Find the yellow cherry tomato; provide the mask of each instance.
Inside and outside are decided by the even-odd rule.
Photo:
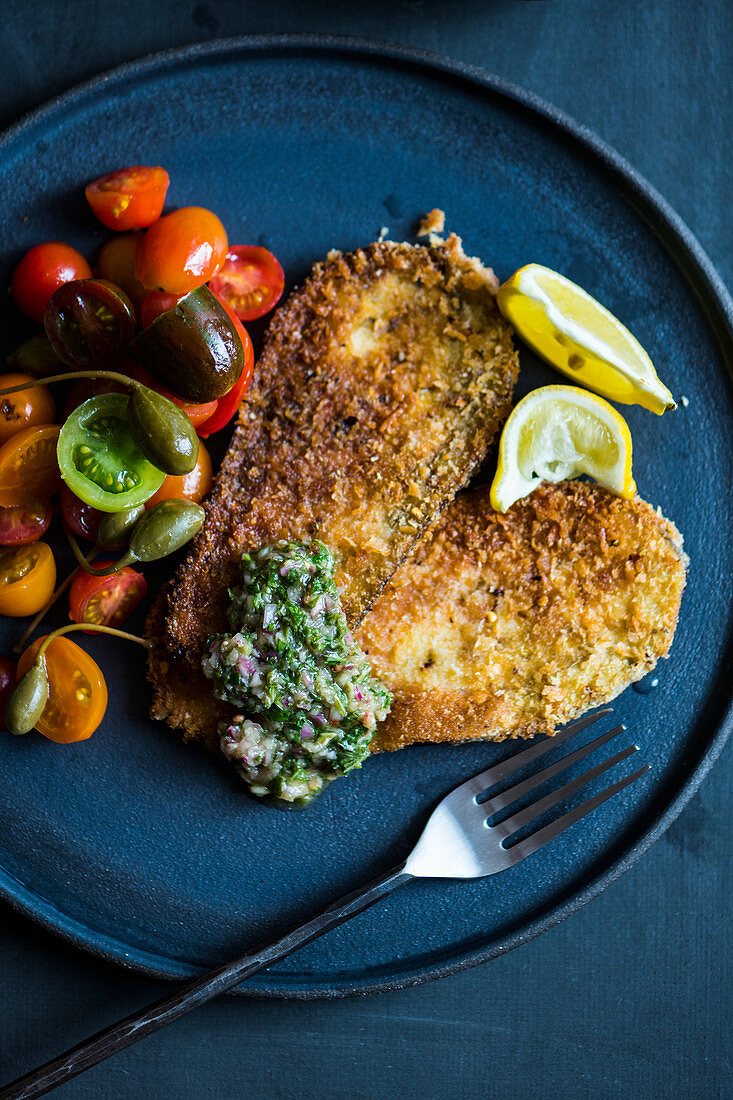
[[[12,617],[21,617],[35,614],[44,606],[54,591],[56,579],[56,568],[52,551],[46,543],[38,542],[27,545],[0,549],[0,614]]]
[[[54,639],[45,651],[49,690],[48,702],[35,728],[48,739],[58,743],[72,743],[88,739],[97,729],[105,714],[108,696],[105,679],[96,662],[82,649],[68,638],[62,636]],[[30,667],[43,638],[38,638],[23,654],[18,662],[17,679],[21,678]]]

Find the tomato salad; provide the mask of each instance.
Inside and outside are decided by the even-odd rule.
[[[285,284],[278,259],[261,246],[230,245],[225,226],[213,211],[194,205],[163,212],[170,180],[163,167],[135,165],[106,174],[86,185],[85,196],[93,214],[115,234],[102,245],[93,265],[69,243],[54,240],[37,244],[21,258],[10,278],[10,293],[21,313],[41,327],[8,356],[9,371],[0,375],[0,614],[14,618],[35,616],[16,645],[20,660],[0,654],[0,711],[6,728],[17,735],[34,729],[60,744],[88,739],[103,720],[107,701],[106,681],[94,659],[64,635],[73,631],[103,632],[147,646],[146,640],[118,629],[146,596],[147,583],[138,566],[176,551],[199,531],[204,514],[200,504],[211,486],[214,468],[204,440],[227,426],[236,415],[252,376],[254,350],[244,323],[265,315],[277,304]],[[42,539],[55,523],[61,526],[79,566],[59,584],[52,547]],[[27,643],[56,599],[68,599],[70,624]],[[66,394],[50,388],[65,384]]]

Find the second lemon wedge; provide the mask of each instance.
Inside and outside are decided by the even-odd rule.
[[[628,426],[622,416],[605,400],[583,389],[562,385],[551,385],[532,391],[519,402],[506,421],[500,440],[497,470],[491,489],[491,504],[496,511],[505,512],[514,502],[530,493],[544,480],[554,482],[585,474],[625,499],[633,498],[637,490],[632,475],[632,442]]]
[[[615,401],[626,404],[638,404],[657,414],[676,407],[672,394],[658,377],[651,360],[639,342],[617,318],[579,286],[553,270],[538,264],[530,264],[520,269],[499,288],[497,299],[500,309],[524,340],[551,365],[577,382]]]

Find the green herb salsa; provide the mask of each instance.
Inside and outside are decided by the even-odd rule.
[[[334,557],[321,542],[282,541],[242,556],[242,586],[230,591],[231,603],[228,616],[231,633],[213,635],[208,641],[202,671],[213,681],[215,696],[242,711],[220,725],[221,749],[236,767],[252,793],[306,806],[327,783],[362,765],[378,723],[387,716],[393,698],[372,674],[369,663],[347,626],[334,576]]]

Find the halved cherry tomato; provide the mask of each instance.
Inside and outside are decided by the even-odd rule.
[[[279,262],[271,252],[263,247],[237,245],[228,247],[225,259],[218,272],[211,280],[210,289],[228,303],[242,321],[251,321],[264,315],[276,305],[284,290],[284,272]]]
[[[86,652],[68,638],[61,636],[52,640],[45,651],[49,690],[49,699],[41,717],[35,727],[43,736],[56,743],[72,743],[88,739],[98,727],[105,714],[108,697],[106,682],[98,665]],[[44,637],[33,642],[23,653],[18,663],[17,678],[21,678],[30,667]]]
[[[165,388],[161,382],[146,370],[142,365],[135,370],[134,376],[136,380],[164,396],[170,400],[185,412],[197,430],[199,425],[209,420],[216,412],[218,401],[213,401],[196,405],[188,404]]]
[[[54,591],[56,576],[56,568],[52,551],[46,543],[38,542],[31,545],[0,550],[0,613],[12,617],[20,617],[34,614],[42,608]]]
[[[138,311],[147,292],[135,276],[135,263],[137,247],[142,235],[139,231],[117,235],[111,238],[101,246],[97,260],[97,269],[100,277],[121,288],[129,297]]]
[[[165,291],[154,290],[147,292],[141,307],[141,326],[144,328],[148,327],[156,318],[173,307],[180,299],[179,295],[170,294]]]
[[[16,684],[16,662],[4,656],[0,656],[0,728],[4,728],[3,714],[10,695]]]
[[[102,511],[113,513],[143,504],[163,483],[166,474],[149,462],[137,445],[130,431],[128,418],[129,398],[118,394],[104,394],[87,400],[69,416],[60,431],[57,451],[60,470],[64,481],[81,500]]]
[[[0,546],[16,546],[25,545],[35,542],[44,535],[50,525],[53,512],[50,501],[32,501],[25,505],[6,507],[0,507]]]
[[[75,281],[59,288],[50,299],[45,311],[43,321],[46,334],[56,354],[73,369],[88,369],[96,366],[115,370],[135,334],[136,316],[131,302],[122,289],[103,279],[88,279]]]
[[[0,446],[0,505],[5,507],[25,504],[30,499],[47,499],[60,489],[61,479],[56,452],[60,429],[56,424],[22,429]]]
[[[160,488],[146,503],[145,507],[149,508],[162,501],[174,498],[180,498],[199,503],[208,492],[211,486],[213,478],[213,469],[210,456],[204,444],[200,441],[196,465],[192,471],[182,476],[168,475]]]
[[[129,617],[143,599],[147,591],[147,584],[143,575],[126,566],[116,573],[103,577],[95,577],[81,570],[72,583],[69,595],[70,617],[74,622],[118,627]],[[113,560],[104,560],[94,564],[101,566],[114,565]]]
[[[206,208],[190,206],[179,209],[162,217],[149,228],[138,246],[136,264],[136,276],[147,289],[163,290],[175,295],[183,295],[208,281],[218,270],[225,258],[228,244],[226,232],[219,218]]]
[[[28,318],[41,324],[46,306],[53,293],[63,284],[76,279],[85,279],[91,277],[91,269],[85,258],[76,250],[63,242],[53,241],[36,245],[27,252],[16,267],[11,278],[11,293],[17,305]]]
[[[35,386],[31,388],[0,396],[0,444],[24,428],[38,425],[53,424],[55,420],[55,403],[47,386]],[[25,373],[0,374],[0,390],[28,381],[33,381],[33,376]]]
[[[169,173],[161,166],[153,167],[136,165],[110,173],[88,184],[85,189],[85,195],[92,210],[99,220],[110,229],[124,231],[147,227],[157,220],[161,214],[169,184]]]

